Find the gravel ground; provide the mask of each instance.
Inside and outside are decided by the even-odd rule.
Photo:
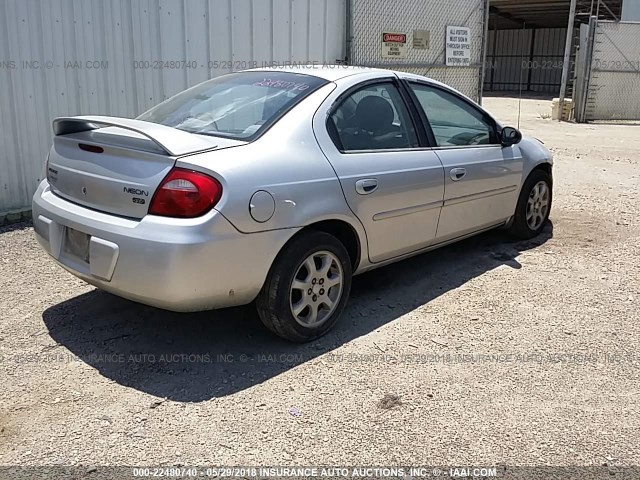
[[[351,301],[339,326],[325,338],[305,346],[286,344],[265,332],[250,307],[200,314],[175,314],[142,306],[93,289],[53,264],[39,248],[27,223],[0,228],[0,465],[186,464],[249,465],[315,464],[356,465],[440,464],[577,465],[639,465],[640,280],[637,273],[640,265],[640,127],[623,125],[572,125],[541,118],[551,110],[549,100],[531,99],[523,101],[522,130],[544,140],[555,153],[555,197],[551,226],[535,241],[510,243],[497,231],[355,278]],[[516,123],[517,101],[510,98],[487,98],[484,104],[502,120]]]

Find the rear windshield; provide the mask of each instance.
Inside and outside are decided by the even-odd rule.
[[[329,82],[320,78],[302,74],[266,71],[236,73],[222,76],[197,85],[165,101],[138,117],[139,120],[162,124],[192,133],[246,140],[252,140],[266,130],[285,113],[309,94]]]

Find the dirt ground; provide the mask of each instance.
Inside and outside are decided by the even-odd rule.
[[[0,228],[0,465],[327,465],[640,465],[640,390],[640,277],[640,127],[623,125],[577,125],[544,119],[551,111],[550,100],[528,98],[522,105],[521,130],[545,141],[555,154],[555,194],[551,226],[535,241],[512,243],[497,231],[355,278],[351,300],[339,325],[329,336],[308,345],[291,345],[266,333],[250,307],[200,314],[174,314],[142,306],[93,289],[53,264],[38,246],[28,224]],[[503,121],[516,124],[518,101],[511,98],[487,98],[484,105]]]

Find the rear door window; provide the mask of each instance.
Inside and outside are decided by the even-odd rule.
[[[365,86],[346,97],[330,117],[328,127],[330,134],[339,150],[347,151],[396,149],[411,148],[419,146],[415,128],[410,115],[398,88],[391,82],[383,82]]]

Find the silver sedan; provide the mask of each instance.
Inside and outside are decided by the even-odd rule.
[[[170,98],[134,120],[102,116],[65,117],[53,120],[54,140],[46,165],[47,175],[32,199],[36,239],[58,264],[95,287],[141,303],[176,311],[199,311],[246,304],[255,301],[260,318],[271,331],[293,341],[308,341],[326,333],[337,321],[347,302],[353,276],[500,226],[521,239],[539,235],[548,218],[552,200],[552,156],[542,143],[496,121],[489,113],[457,91],[425,77],[394,71],[337,66],[243,71],[212,79]]]

